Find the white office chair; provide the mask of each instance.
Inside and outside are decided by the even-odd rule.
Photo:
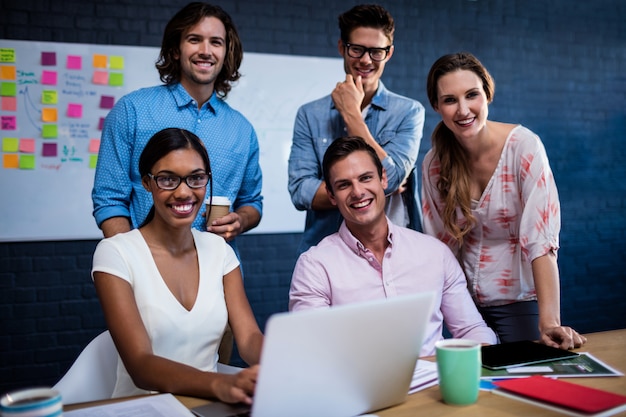
[[[68,371],[53,388],[60,391],[64,405],[111,398],[115,386],[118,356],[115,346],[108,330],[96,337],[85,347]]]

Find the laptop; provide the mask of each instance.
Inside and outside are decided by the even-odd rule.
[[[289,313],[277,313],[270,317],[267,323],[259,373],[252,406],[232,405],[217,402],[190,409],[194,414],[201,417],[251,416],[256,417],[349,417],[389,407],[405,401],[434,304],[435,294],[429,292],[420,294]]]

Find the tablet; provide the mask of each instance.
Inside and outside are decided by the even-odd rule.
[[[580,355],[574,352],[553,347],[528,340],[522,341],[507,343],[485,346],[481,347],[482,359],[482,365],[486,368],[494,370],[539,363],[569,358]]]

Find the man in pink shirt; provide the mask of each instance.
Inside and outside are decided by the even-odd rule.
[[[471,339],[487,344],[498,343],[495,334],[484,322],[469,294],[464,274],[457,260],[447,246],[435,238],[391,223],[384,214],[387,179],[381,163],[374,150],[360,137],[345,137],[334,141],[324,155],[323,174],[331,203],[337,207],[344,219],[338,232],[330,235],[301,255],[296,264],[291,283],[289,307],[290,311],[318,308],[421,292],[431,291],[437,293],[437,300],[430,319],[420,356],[433,356],[435,343],[443,338],[443,322],[453,337]]]

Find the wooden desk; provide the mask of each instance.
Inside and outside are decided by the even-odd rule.
[[[558,416],[563,415],[543,408],[510,399],[484,391],[480,392],[477,403],[469,406],[450,406],[443,403],[438,387],[435,386],[408,396],[407,401],[400,405],[375,412],[379,417],[414,417],[419,415],[436,417],[441,416],[505,416]],[[622,372],[626,372],[626,329],[594,333],[585,335],[588,339],[587,343],[578,351],[591,353],[600,360]],[[626,395],[626,377],[591,377],[589,378],[568,378],[569,381]],[[181,396],[176,396],[188,409],[210,402],[203,399]],[[93,403],[71,405],[65,407],[65,411],[103,403],[97,402]]]

